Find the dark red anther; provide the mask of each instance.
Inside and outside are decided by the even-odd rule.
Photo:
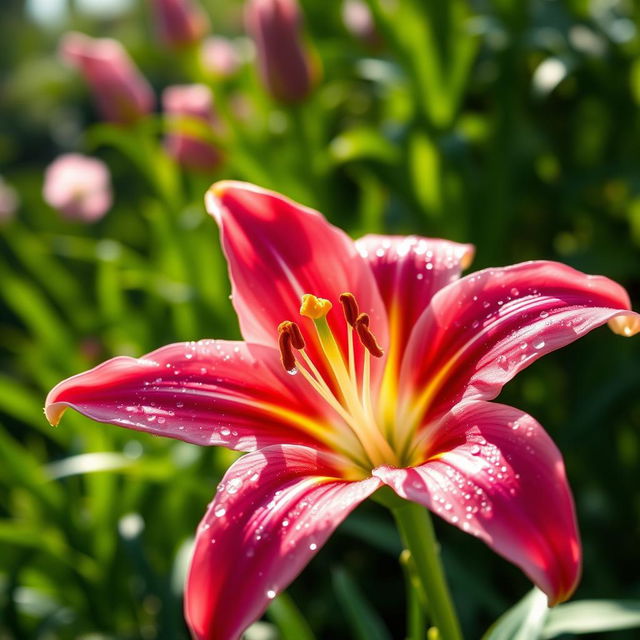
[[[279,334],[279,339],[278,339],[282,365],[286,371],[290,371],[296,368],[296,360],[293,351],[291,333],[287,330],[282,330]]]
[[[363,313],[358,316],[355,326],[360,341],[365,348],[375,357],[381,357],[384,353],[384,352],[377,342],[375,337],[369,328],[369,317],[367,313]]]
[[[351,293],[346,292],[341,294],[339,299],[342,306],[345,318],[347,322],[351,327],[355,327],[358,317],[359,310],[357,302]]]

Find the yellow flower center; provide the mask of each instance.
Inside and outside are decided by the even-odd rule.
[[[291,374],[299,373],[318,395],[331,406],[360,444],[355,451],[351,446],[343,451],[359,466],[367,470],[384,464],[399,465],[398,456],[385,438],[377,422],[371,400],[371,357],[381,357],[383,352],[369,326],[369,316],[365,313],[359,313],[357,302],[352,294],[344,293],[340,297],[348,332],[347,355],[343,353],[327,321],[327,315],[333,306],[330,301],[308,294],[303,295],[300,315],[313,321],[314,327],[325,363],[329,380],[325,379],[307,352],[303,336],[297,323],[288,321],[279,325],[279,344],[283,366]],[[363,349],[361,372],[356,372],[354,332]]]

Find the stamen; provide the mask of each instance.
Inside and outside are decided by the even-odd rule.
[[[278,333],[286,332],[290,334],[291,340],[291,344],[295,349],[300,350],[305,348],[305,343],[304,338],[298,326],[295,322],[289,321],[283,321],[278,327]]]
[[[384,353],[384,352],[377,342],[375,337],[369,328],[369,316],[365,313],[361,313],[356,320],[355,328],[358,334],[358,336],[362,344],[373,357],[381,357]]]
[[[353,294],[346,292],[340,295],[340,302],[343,308],[344,315],[347,322],[351,327],[354,327],[358,317],[359,313],[358,305]]]
[[[315,320],[326,317],[326,316],[332,307],[332,303],[328,300],[322,298],[318,298],[311,294],[304,294],[302,298],[302,304],[300,310],[300,314],[305,317]]]
[[[289,372],[296,369],[296,360],[293,352],[291,332],[284,330],[280,332],[278,341],[281,357],[281,361],[285,370]]]

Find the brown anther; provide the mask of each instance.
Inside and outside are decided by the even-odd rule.
[[[363,313],[359,314],[356,320],[356,324],[363,324],[368,327],[369,327],[370,321],[369,315],[366,313]]]
[[[341,294],[339,299],[342,306],[345,318],[347,322],[351,327],[355,327],[359,311],[357,302],[351,293],[346,292]]]
[[[278,341],[281,357],[281,361],[283,366],[286,371],[290,371],[296,368],[296,362],[292,346],[292,340],[291,333],[285,329],[280,332]]]
[[[365,348],[375,357],[381,357],[384,353],[384,352],[377,342],[375,337],[369,328],[369,317],[367,313],[363,313],[358,316],[355,326],[360,341]]]
[[[301,331],[299,327],[295,322],[291,322],[289,327],[289,331],[291,336],[291,343],[294,348],[298,350],[305,348],[305,341]]]
[[[304,338],[297,324],[291,321],[285,321],[279,324],[278,329],[278,334],[286,333],[290,333],[292,347],[298,350],[306,348]]]

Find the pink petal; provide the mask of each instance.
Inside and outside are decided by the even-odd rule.
[[[391,404],[391,396],[395,394],[401,359],[412,329],[436,292],[458,278],[462,269],[468,267],[475,251],[472,245],[414,236],[394,236],[368,235],[356,241],[356,246],[360,253],[370,264],[388,314],[390,340],[385,378],[385,391],[390,395],[388,404]]]
[[[403,403],[413,403],[414,422],[419,419],[418,413],[427,411],[430,416],[444,413],[463,398],[495,399],[503,386],[520,371],[543,355],[572,342],[591,330],[609,321],[616,332],[631,335],[640,329],[640,316],[630,311],[629,299],[624,289],[605,277],[587,275],[559,263],[547,262],[529,262],[498,269],[489,269],[464,277],[438,292],[414,328],[402,366],[400,386],[404,393]]]
[[[329,299],[336,307],[329,313],[328,321],[342,347],[346,350],[346,326],[339,303],[339,295],[349,291],[356,297],[361,311],[370,314],[370,326],[384,349],[388,343],[385,310],[369,266],[359,254],[352,240],[342,231],[328,223],[318,212],[298,204],[276,193],[241,182],[225,181],[213,184],[206,197],[206,207],[220,225],[223,248],[228,261],[233,290],[233,303],[239,317],[240,327],[245,340],[272,346],[277,344],[277,326],[285,320],[300,322],[308,344],[308,351],[318,364],[321,360],[310,322],[299,315],[301,296],[306,293]]]
[[[277,351],[266,347],[238,342],[205,340],[198,342],[171,344],[138,359],[117,356],[93,369],[70,378],[58,384],[47,396],[45,411],[50,422],[56,425],[66,408],[70,407],[95,420],[203,445],[221,445],[245,451],[272,444],[291,443],[324,447],[323,443],[332,438],[333,432],[323,413],[324,404],[319,404],[310,388],[299,383],[283,371]]]
[[[270,447],[242,457],[227,472],[199,528],[187,583],[185,605],[187,621],[197,640],[236,640],[247,626],[261,615],[275,595],[285,589],[322,546],[334,530],[357,505],[373,493],[381,484],[379,480],[371,478],[356,482],[343,481],[328,456],[308,448],[285,445],[281,447]]]
[[[450,523],[482,539],[495,551],[518,566],[547,594],[552,605],[568,598],[575,588],[580,575],[581,549],[573,502],[560,452],[540,425],[530,416],[514,408],[494,403],[472,401],[459,405],[428,430],[428,460],[422,465],[409,469],[379,468],[372,473],[394,489],[401,497],[424,505]]]

